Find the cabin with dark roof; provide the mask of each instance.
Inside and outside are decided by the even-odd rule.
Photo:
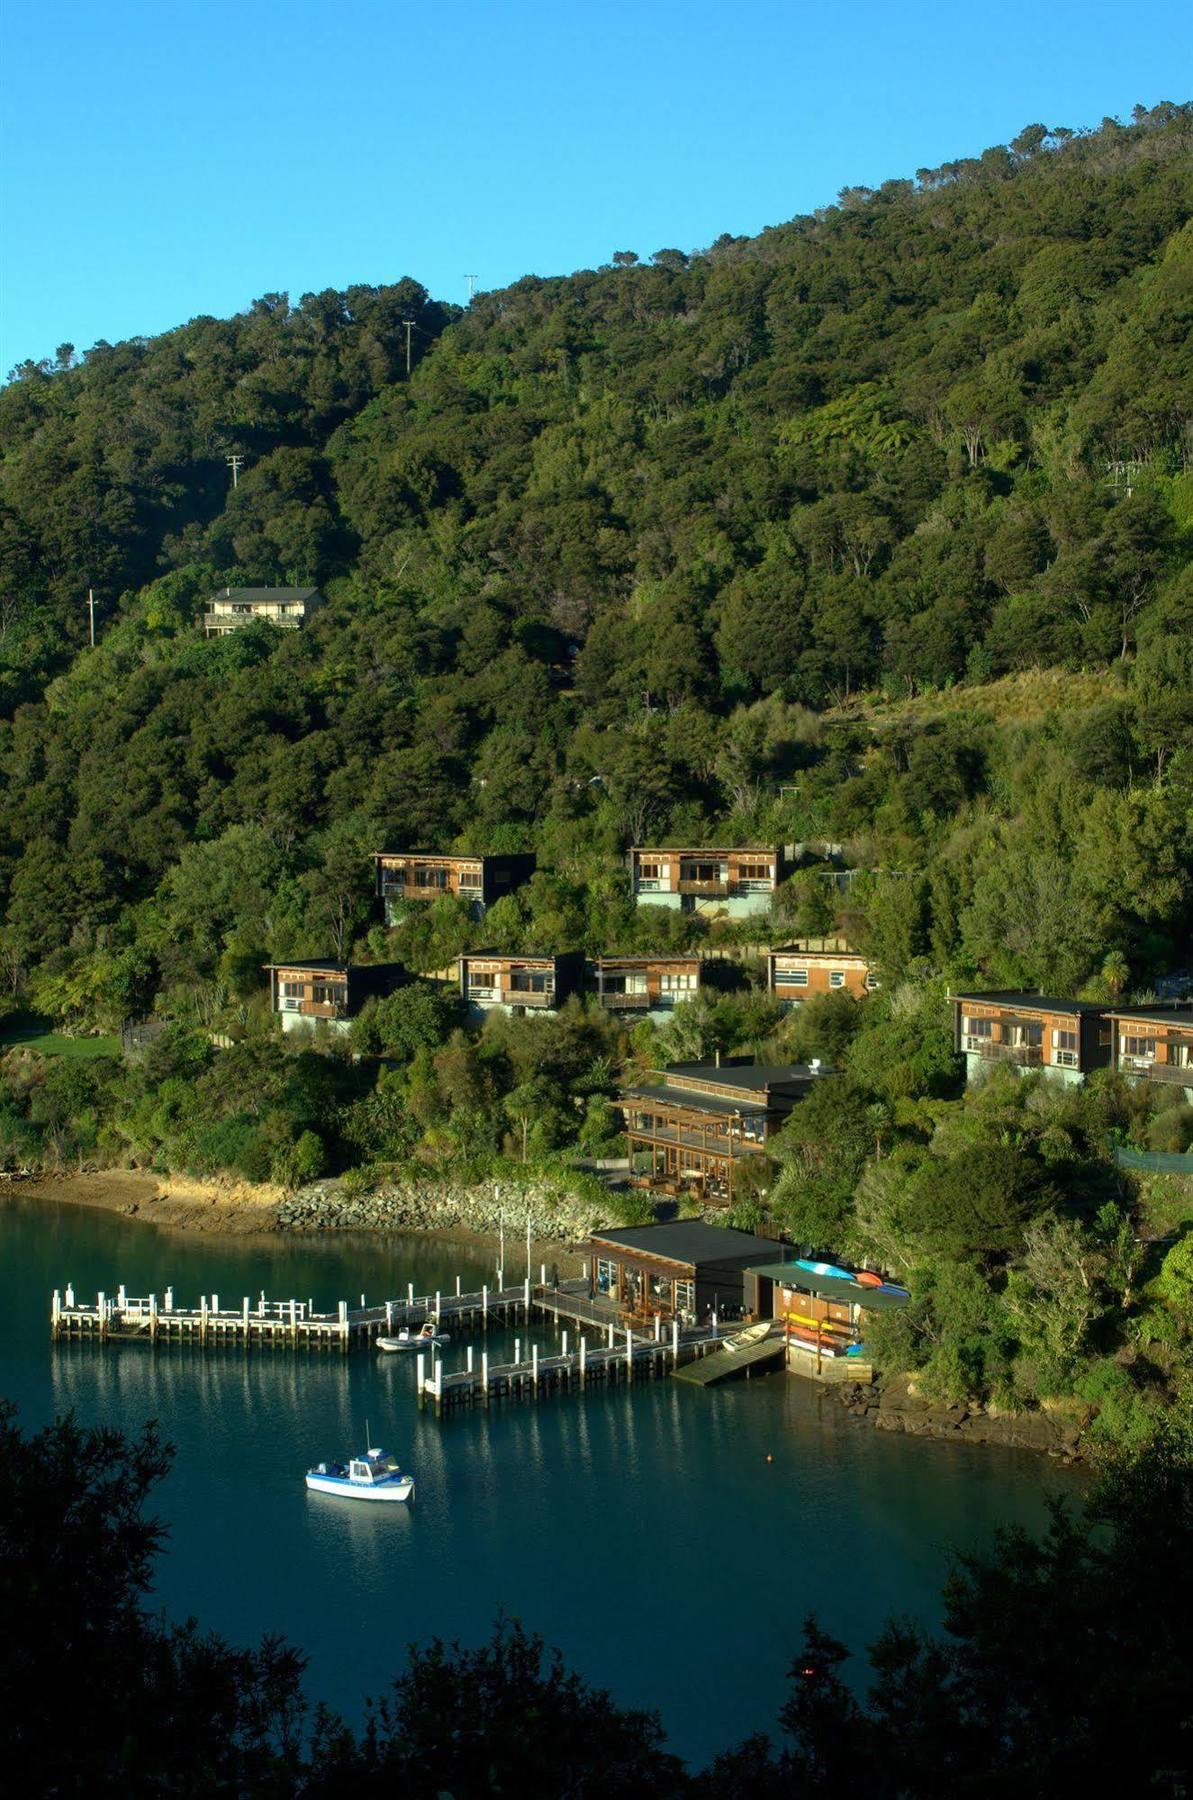
[[[633,848],[627,853],[632,895],[638,904],[662,906],[685,912],[742,917],[768,912],[776,889],[788,871],[782,850],[775,846],[709,849]]]
[[[288,1033],[298,1029],[322,1029],[344,1035],[368,998],[383,998],[410,980],[406,968],[398,963],[359,965],[328,958],[264,966],[270,977],[271,1010],[280,1017],[283,1030]]]
[[[768,990],[776,999],[790,1008],[814,996],[841,990],[860,1000],[881,984],[868,958],[838,940],[834,944],[822,939],[794,942],[770,949],[767,956]]]
[[[395,925],[407,903],[428,903],[449,894],[468,903],[471,918],[479,921],[494,902],[523,884],[535,871],[536,859],[533,853],[479,856],[446,854],[435,852],[392,851],[374,853],[376,892],[381,901],[386,924]]]
[[[954,1047],[965,1056],[969,1082],[997,1062],[1008,1063],[1021,1071],[1044,1070],[1053,1078],[1078,1085],[1091,1070],[1110,1065],[1111,1030],[1103,1003],[1082,1002],[1011,990],[949,994],[954,1010]]]
[[[743,1158],[763,1153],[768,1142],[823,1071],[819,1065],[764,1066],[727,1061],[719,1064],[678,1064],[668,1066],[655,1081],[625,1086],[618,1097],[628,1142],[631,1181],[652,1190],[672,1194],[690,1193],[703,1205],[733,1205],[735,1177]]]
[[[263,621],[283,629],[298,629],[324,602],[317,587],[226,587],[210,597],[202,617],[202,629],[206,638],[222,637],[252,623]]]
[[[584,961],[582,953],[576,952],[539,956],[506,955],[492,950],[463,953],[459,959],[460,994],[475,1017],[496,1009],[517,1013],[525,1010],[555,1010],[580,989]]]
[[[652,1225],[594,1231],[588,1243],[593,1299],[605,1299],[623,1318],[679,1317],[702,1322],[713,1312],[739,1314],[743,1303],[743,1271],[749,1265],[775,1256],[777,1243],[748,1233],[707,1224],[699,1220],[678,1220]]]
[[[1105,1009],[1112,1033],[1111,1050],[1113,1066],[1130,1079],[1184,1089],[1187,1099],[1193,1099],[1193,1004],[1161,1004],[1151,1006],[1113,1006]]]
[[[704,984],[709,961],[697,955],[660,955],[602,956],[591,960],[587,970],[587,982],[599,1009],[611,1013],[650,1018],[662,1023],[677,1004],[695,999]]]

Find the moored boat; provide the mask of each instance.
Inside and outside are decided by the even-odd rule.
[[[402,1472],[395,1458],[378,1448],[369,1448],[362,1456],[353,1458],[346,1464],[334,1461],[322,1462],[306,1472],[305,1482],[308,1490],[342,1498],[403,1503],[412,1499],[415,1485],[413,1477]]]
[[[450,1344],[450,1335],[438,1329],[433,1320],[429,1320],[415,1333],[405,1326],[394,1336],[379,1336],[376,1340],[376,1347],[383,1352],[394,1353],[429,1348],[440,1348]]]

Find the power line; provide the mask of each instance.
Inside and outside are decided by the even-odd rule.
[[[411,334],[415,322],[409,319],[401,321],[405,328],[406,338],[405,349],[407,378],[411,373]]]
[[[226,463],[231,467],[234,490],[238,485],[239,470],[246,459],[242,454],[233,454],[226,457]]]
[[[89,587],[88,592],[89,623],[90,629],[90,647],[95,648],[95,606],[93,589]]]
[[[474,295],[477,278],[476,274],[466,274],[464,277],[468,284],[468,292],[469,304],[471,305]]]

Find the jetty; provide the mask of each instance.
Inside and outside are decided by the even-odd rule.
[[[755,1326],[721,1340],[712,1353],[698,1362],[675,1368],[673,1372],[676,1378],[704,1387],[739,1378],[749,1379],[754,1373],[783,1366],[786,1360],[786,1344],[784,1335],[775,1335],[768,1320],[764,1325]]]
[[[51,1337],[99,1343],[121,1339],[212,1348],[296,1347],[344,1352],[372,1345],[377,1337],[420,1326],[431,1318],[460,1336],[529,1318],[537,1297],[547,1286],[544,1281],[536,1286],[528,1277],[521,1283],[465,1292],[458,1276],[453,1291],[416,1295],[411,1284],[405,1296],[369,1305],[363,1293],[355,1305],[341,1299],[331,1311],[317,1311],[311,1299],[268,1299],[264,1292],[231,1305],[217,1293],[201,1296],[196,1305],[178,1305],[172,1286],[161,1295],[131,1296],[122,1285],[113,1296],[101,1291],[94,1300],[80,1300],[71,1285],[54,1291],[51,1303]]]

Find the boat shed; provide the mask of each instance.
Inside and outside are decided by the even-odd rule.
[[[824,1358],[855,1356],[862,1347],[865,1334],[865,1313],[905,1307],[911,1297],[905,1289],[893,1285],[865,1286],[845,1272],[820,1274],[796,1261],[773,1261],[760,1265],[752,1265],[743,1271],[743,1303],[747,1313],[758,1319],[781,1321],[788,1341],[788,1367],[799,1368],[803,1357],[815,1356],[818,1369]]]
[[[691,1219],[593,1232],[589,1245],[594,1298],[612,1301],[624,1315],[639,1317],[682,1315],[701,1322],[713,1313],[735,1313],[744,1306],[743,1271],[764,1256],[773,1257],[778,1247],[773,1240]]]

